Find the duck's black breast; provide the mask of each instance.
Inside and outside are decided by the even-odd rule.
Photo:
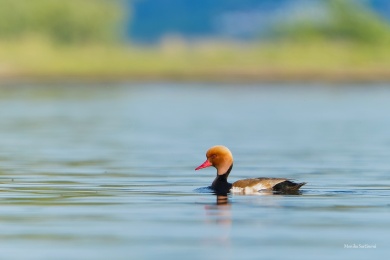
[[[227,195],[230,191],[231,187],[232,189],[232,184],[228,182],[214,181],[211,187],[215,192],[218,195]]]
[[[232,189],[232,184],[227,181],[228,176],[233,166],[232,164],[231,166],[225,174],[221,175],[217,175],[211,186],[211,187],[215,192],[218,195],[227,195],[228,192],[229,194],[231,187]]]

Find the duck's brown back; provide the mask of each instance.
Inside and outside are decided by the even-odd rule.
[[[260,178],[255,178],[245,179],[239,180],[233,183],[233,187],[241,188],[254,187],[260,185],[264,187],[263,189],[271,189],[276,185],[282,182],[287,181],[289,180],[285,178],[274,178],[258,177]]]

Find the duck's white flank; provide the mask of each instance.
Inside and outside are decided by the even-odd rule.
[[[235,187],[234,185],[231,189],[231,192],[234,193],[249,194],[253,194],[257,193],[262,190],[267,190],[267,188],[263,185],[260,183],[257,184],[253,186],[248,186],[244,188],[240,187]]]

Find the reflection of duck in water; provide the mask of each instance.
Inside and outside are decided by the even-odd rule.
[[[205,205],[204,207],[206,215],[204,220],[206,225],[212,225],[214,230],[213,235],[209,236],[205,236],[205,244],[209,245],[213,245],[222,246],[225,248],[229,248],[231,245],[231,237],[232,217],[231,204],[230,204],[227,196],[223,195],[216,195],[216,203]],[[228,255],[227,254],[225,258],[229,259]],[[227,250],[223,253],[226,254]]]
[[[212,166],[217,169],[217,175],[211,186],[212,189],[218,194],[226,194],[230,192],[242,194],[255,194],[260,192],[258,191],[271,191],[276,193],[291,194],[296,194],[299,192],[299,188],[305,184],[305,182],[301,183],[297,183],[285,178],[267,178],[263,177],[239,180],[232,184],[227,181],[227,179],[233,167],[233,158],[232,154],[228,148],[223,146],[214,146],[209,149],[206,154],[207,160],[201,165],[194,170],[197,170]]]
[[[218,224],[221,224],[225,226],[230,226],[232,222],[231,211],[231,205],[230,203],[227,195],[217,195],[216,198],[216,203],[214,204],[206,205],[205,208],[208,216],[213,216],[213,218],[210,218],[208,222],[214,222]]]

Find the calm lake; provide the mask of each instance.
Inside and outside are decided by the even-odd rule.
[[[305,259],[386,259],[390,254],[390,89],[388,85],[336,85],[220,84],[198,83],[184,84],[156,83],[150,84],[124,83],[120,84],[48,85],[1,86],[0,91],[0,250],[2,259]],[[273,195],[251,196],[229,195],[227,204],[217,204],[217,198],[207,188],[215,178],[215,170],[210,168],[195,172],[194,168],[204,162],[206,149],[217,144],[225,145],[232,151],[235,161],[230,181],[254,177],[285,177],[308,183],[302,189],[302,195]]]

